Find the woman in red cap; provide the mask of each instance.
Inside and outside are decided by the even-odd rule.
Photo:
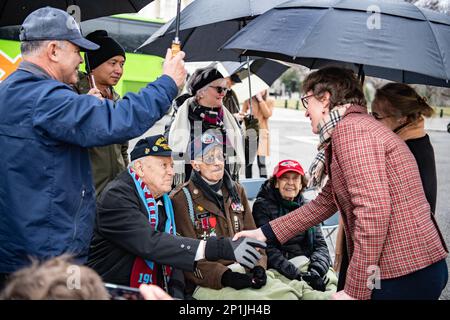
[[[325,291],[328,282],[327,274],[330,268],[331,262],[326,242],[321,231],[320,227],[315,226],[297,235],[284,244],[269,244],[266,250],[268,261],[268,268],[273,268],[286,277],[291,280],[305,280],[314,290]],[[273,176],[263,184],[258,194],[253,207],[253,215],[256,225],[259,227],[302,206],[305,202],[302,192],[307,184],[304,171],[301,165],[296,160],[283,160],[278,163],[274,170]],[[301,272],[298,265],[293,259],[304,255],[309,261],[308,272]]]

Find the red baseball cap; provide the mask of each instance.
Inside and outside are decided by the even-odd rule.
[[[278,178],[282,175],[287,172],[294,172],[298,173],[303,176],[305,175],[304,171],[301,165],[297,161],[293,160],[282,160],[275,166],[273,174],[276,178]]]

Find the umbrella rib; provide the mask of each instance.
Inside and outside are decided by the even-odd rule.
[[[128,2],[130,3],[136,13],[137,12],[140,10],[137,10],[136,6],[134,4],[133,0],[129,0]]]
[[[433,38],[434,41],[436,45],[439,50],[439,56],[442,64],[444,68],[444,72],[445,72],[447,79],[445,80],[449,80],[450,78],[450,74],[447,74],[447,71],[445,67],[444,60],[442,54],[441,49],[438,42],[436,40],[436,35],[432,27],[431,26],[431,21],[428,19],[426,17],[422,11],[419,7],[417,7],[419,11],[424,17],[434,37]]]
[[[335,9],[331,7],[326,10],[324,10],[324,12],[321,17],[317,20],[316,24],[312,27],[310,29],[308,32],[308,35],[304,37],[304,40],[297,46],[297,50],[295,51],[299,52],[298,51],[307,40],[315,28],[315,27],[325,16],[329,11],[333,9],[333,10]],[[296,60],[294,59],[293,59],[294,61]]]
[[[195,28],[192,28],[185,40],[184,42],[182,41],[181,49],[183,50],[184,46],[184,44],[186,44],[187,43],[194,32],[195,30]]]

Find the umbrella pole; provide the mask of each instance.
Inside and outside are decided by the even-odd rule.
[[[171,48],[172,52],[172,56],[175,56],[181,49],[181,44],[179,38],[180,20],[180,16],[181,0],[178,0],[177,2],[177,6],[176,25],[176,31],[174,40],[173,40]]]
[[[358,78],[361,83],[362,87],[364,84],[365,78],[365,74],[363,69],[363,65],[361,63],[359,66],[358,74]]]
[[[85,57],[85,67],[91,89],[93,88],[97,88],[95,82],[94,76],[91,71],[89,60],[89,56],[88,52],[86,52]]]
[[[250,63],[250,59],[248,55],[247,57],[247,68],[248,74],[249,92],[249,107],[250,115],[252,115],[252,97],[251,82],[250,75],[251,77]]]
[[[85,70],[88,77],[88,81],[91,89],[93,88],[97,89],[95,82],[95,79],[90,66],[89,57],[88,51],[86,49],[85,56]],[[78,25],[80,29],[80,33],[82,33],[81,27],[81,23]]]

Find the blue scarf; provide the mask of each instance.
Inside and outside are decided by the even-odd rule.
[[[151,226],[156,232],[159,221],[158,207],[154,198],[150,191],[142,180],[133,170],[129,165],[128,171],[134,182],[137,191],[141,200],[147,209],[148,217]],[[144,283],[148,284],[149,283],[156,284],[154,280],[156,276],[154,270],[154,261],[144,260],[146,267],[142,263],[143,258],[137,257],[132,270],[130,282],[130,286],[135,287],[139,287],[140,284]],[[176,231],[173,207],[170,199],[168,195],[164,193],[163,198],[164,206],[167,218],[164,232],[171,234],[176,235]],[[163,266],[164,282],[167,292],[167,284],[169,281],[172,271],[172,267],[168,266]],[[150,270],[142,270],[147,268]]]

